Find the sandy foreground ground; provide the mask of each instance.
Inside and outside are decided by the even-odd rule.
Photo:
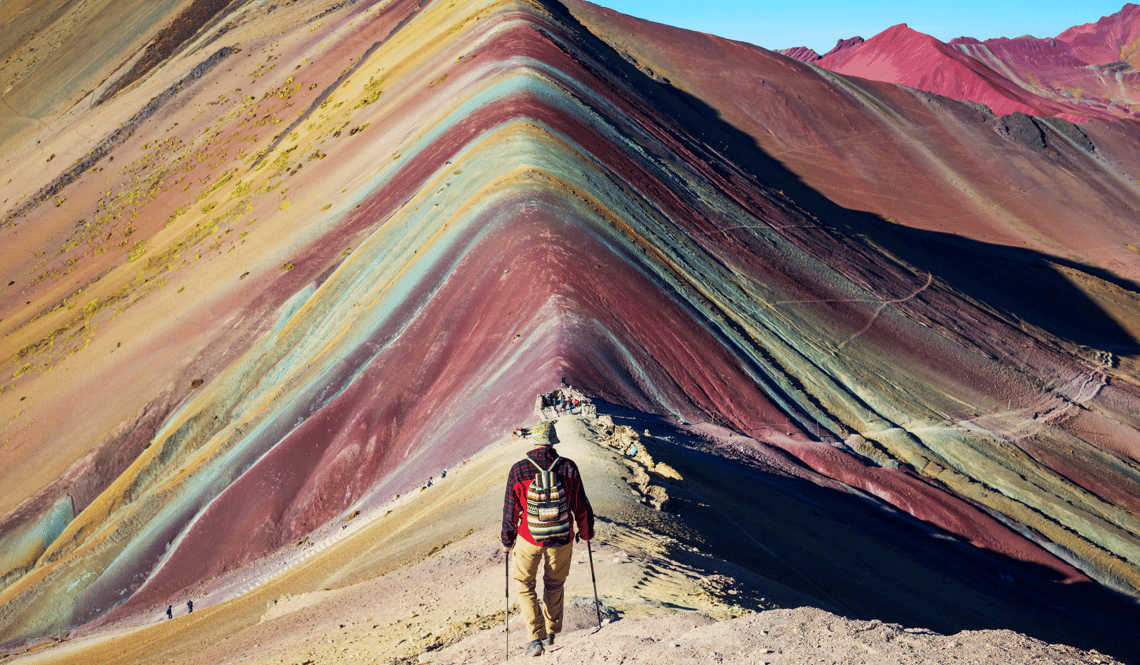
[[[524,444],[508,442],[474,457],[434,484],[375,511],[327,526],[276,559],[258,562],[198,590],[192,615],[178,604],[173,621],[165,620],[165,606],[116,624],[74,634],[70,639],[1,659],[22,664],[65,663],[78,665],[114,663],[257,664],[315,665],[369,663],[494,663],[522,658],[527,640],[512,587],[510,633],[504,633],[505,567],[497,542],[505,471],[525,452]],[[668,534],[684,528],[666,512],[652,508],[669,491],[660,474],[675,471],[683,483],[685,469],[656,468],[651,480],[652,446],[642,442],[635,458],[603,421],[569,416],[558,421],[559,453],[577,461],[599,520],[595,542],[578,544],[566,589],[568,605],[564,630],[543,656],[543,662],[574,663],[951,663],[1116,663],[1113,658],[1061,645],[1053,645],[1009,631],[970,631],[948,636],[876,621],[850,620],[821,608],[819,603],[766,578],[686,546]],[[590,559],[601,607],[595,608]]]

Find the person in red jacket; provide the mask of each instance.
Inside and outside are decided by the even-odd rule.
[[[577,466],[572,460],[560,457],[553,447],[558,440],[552,420],[538,423],[528,437],[534,447],[523,459],[513,465],[508,475],[503,511],[501,539],[503,552],[508,553],[515,548],[511,577],[516,581],[530,638],[526,656],[539,656],[561,630],[563,617],[563,587],[569,572],[575,535],[588,541],[594,536],[594,514],[585,493]],[[543,595],[541,612],[536,591],[537,572],[543,564]]]

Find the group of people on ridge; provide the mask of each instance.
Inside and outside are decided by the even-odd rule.
[[[573,413],[580,405],[580,401],[577,397],[568,394],[563,390],[560,389],[540,396],[540,409],[553,408],[556,414],[560,414]]]

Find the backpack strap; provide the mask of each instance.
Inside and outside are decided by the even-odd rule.
[[[549,502],[552,489],[551,475],[554,468],[561,459],[558,455],[548,468],[544,468],[528,456],[526,459],[532,463],[539,471],[542,478],[542,483],[541,487],[545,490],[545,499]]]
[[[541,471],[549,472],[553,470],[554,466],[561,460],[560,456],[555,458],[555,459],[548,468],[544,468],[536,462],[530,457],[526,457],[527,461],[528,461]]]

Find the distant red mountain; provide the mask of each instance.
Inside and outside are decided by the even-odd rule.
[[[857,37],[839,42],[833,50],[821,56],[803,47],[781,50],[781,54],[840,73],[904,85],[958,99],[983,103],[999,114],[1018,112],[1041,116],[1059,116],[1074,120],[1116,117],[1136,117],[1140,111],[1140,37],[1140,5],[1128,4],[1119,12],[1093,23],[1072,27],[1054,38],[1016,37],[984,40],[961,37],[946,43],[900,23],[865,41]]]
[[[806,62],[813,62],[820,59],[821,56],[815,51],[807,47],[800,46],[795,48],[782,49],[778,51],[782,55]]]

